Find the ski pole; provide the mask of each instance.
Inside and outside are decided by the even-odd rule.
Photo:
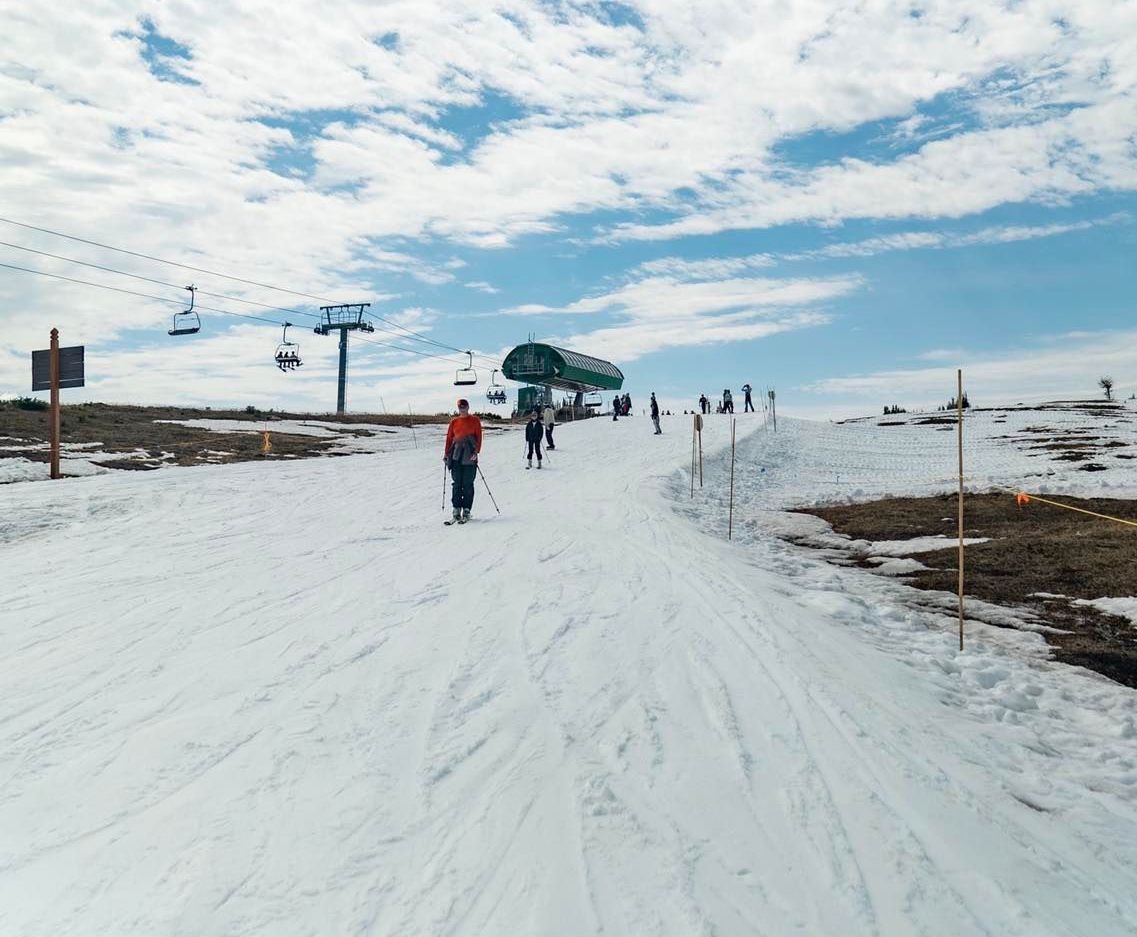
[[[484,470],[479,466],[478,474],[481,479],[494,506],[496,511],[500,515],[500,510],[489,487],[485,477]]]
[[[447,470],[445,460],[443,463],[443,467],[442,500],[442,510],[445,511],[446,503],[445,493],[446,485],[446,474]]]

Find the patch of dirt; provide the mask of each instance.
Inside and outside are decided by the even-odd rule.
[[[392,416],[379,414],[348,414],[338,418],[334,415],[265,411],[234,411],[172,407],[144,407],[91,403],[61,407],[61,443],[66,444],[101,444],[102,450],[91,451],[92,461],[109,468],[147,470],[164,465],[215,464],[277,458],[299,458],[334,454],[327,451],[342,440],[273,431],[273,423],[280,420],[309,420],[343,424],[345,434],[370,437],[376,431],[364,427],[353,429],[352,424],[367,423],[394,427],[449,422],[449,414]],[[18,409],[12,402],[0,402],[0,436],[33,443],[48,443],[50,438],[49,412]],[[160,420],[240,420],[250,423],[255,432],[223,434]],[[0,449],[0,457],[18,457],[45,463],[51,458],[48,449],[30,450]],[[263,456],[261,428],[271,431],[272,454]],[[109,458],[97,459],[103,451]]]
[[[1033,501],[1019,508],[1010,494],[968,495],[965,501],[965,537],[991,537],[987,543],[968,546],[965,553],[965,593],[989,602],[1028,609],[1042,621],[1066,633],[1045,633],[1057,659],[1086,667],[1137,689],[1137,626],[1126,619],[1060,599],[1042,598],[1036,592],[1082,599],[1137,595],[1137,529]],[[945,495],[926,498],[894,498],[869,503],[800,509],[828,521],[838,533],[869,541],[898,540],[937,534],[956,536],[957,496]],[[957,547],[912,555],[931,568],[898,578],[916,588],[954,593],[957,587]],[[1080,499],[1064,497],[1051,499],[1137,523],[1137,501],[1120,499]]]

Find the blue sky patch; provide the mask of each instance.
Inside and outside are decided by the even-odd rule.
[[[159,33],[150,18],[142,18],[139,23],[139,32],[126,34],[139,39],[142,44],[141,55],[149,70],[158,80],[191,85],[200,84],[196,80],[186,75],[178,66],[178,62],[188,62],[193,58],[189,47],[181,44],[172,38]]]

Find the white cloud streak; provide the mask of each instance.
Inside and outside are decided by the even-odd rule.
[[[961,350],[933,350],[923,356],[929,360],[952,360],[951,365],[886,370],[825,379],[794,388],[793,394],[784,394],[794,413],[815,416],[847,416],[877,413],[886,404],[899,403],[908,408],[932,408],[954,397],[957,367],[961,368],[969,398],[973,406],[1003,406],[1052,399],[1083,399],[1099,397],[1098,378],[1109,373],[1116,378],[1114,397],[1124,397],[1137,390],[1137,379],[1124,376],[1137,374],[1137,330],[1053,336],[1000,353]]]

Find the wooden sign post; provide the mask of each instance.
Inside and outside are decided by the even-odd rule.
[[[84,358],[84,346],[59,347],[59,329],[53,328],[50,334],[50,349],[32,351],[32,391],[50,390],[50,439],[51,443],[50,478],[61,479],[60,460],[61,412],[59,390],[66,387],[83,387],[85,381]]]
[[[60,447],[61,421],[59,387],[59,381],[60,373],[58,329],[52,328],[50,335],[50,408],[51,448],[50,478],[54,480],[61,478],[60,463]]]

